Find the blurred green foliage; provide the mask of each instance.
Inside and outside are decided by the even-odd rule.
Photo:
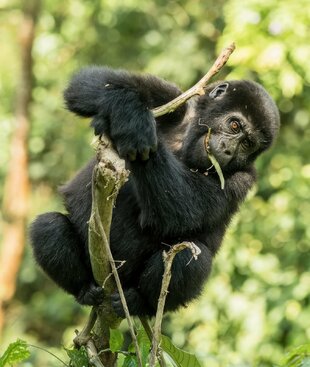
[[[1,357],[0,355],[0,367],[4,367],[6,366],[15,364],[28,358],[29,358],[30,354],[27,344],[25,341],[18,339],[18,340],[10,344],[5,351]]]
[[[56,193],[56,187],[65,181],[92,156],[92,135],[87,122],[70,115],[63,107],[62,92],[72,72],[87,64],[103,64],[154,73],[187,88],[206,72],[220,49],[232,41],[236,41],[237,49],[219,77],[224,78],[250,78],[263,84],[275,98],[281,112],[282,127],[278,141],[258,162],[259,182],[235,219],[215,264],[215,268],[202,297],[187,308],[167,317],[164,332],[170,334],[175,344],[197,355],[203,364],[209,367],[232,366],[247,367],[254,366],[267,367],[279,364],[285,351],[304,343],[310,338],[310,270],[309,266],[310,218],[310,144],[309,134],[310,104],[310,4],[308,0],[263,1],[259,0],[210,0],[206,1],[186,0],[175,1],[103,0],[45,0],[42,7],[33,54],[35,62],[31,136],[29,142],[30,163],[29,170],[33,186],[29,220],[42,211],[62,210],[61,201]],[[58,348],[61,344],[70,345],[76,326],[81,323],[88,311],[75,304],[72,298],[59,291],[35,266],[28,247],[19,276],[17,293],[7,310],[3,347],[18,337],[35,344],[44,345],[65,360],[65,351]],[[20,64],[18,34],[21,15],[19,0],[0,0],[0,97],[0,182],[3,182],[8,166],[10,137],[14,127],[14,99]],[[58,366],[57,362],[38,352],[24,366]],[[0,184],[0,198],[4,194]]]

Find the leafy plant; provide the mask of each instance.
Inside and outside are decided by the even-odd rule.
[[[310,367],[310,344],[306,344],[298,347],[294,349],[286,355],[282,362],[280,366],[283,367]]]
[[[201,367],[201,366],[195,355],[189,353],[179,348],[174,345],[169,337],[162,335],[160,345],[163,351],[168,354],[173,364],[177,367]],[[144,329],[140,328],[138,331],[137,338],[140,350],[141,350],[143,366],[147,366],[149,355],[150,357],[151,343]],[[120,351],[123,344],[124,339],[122,333],[118,330],[110,329],[110,347],[113,352]],[[138,366],[137,359],[134,353],[135,350],[133,345],[131,344],[128,349],[128,352],[123,353],[128,353],[122,363],[122,367],[134,367]]]
[[[10,344],[9,345],[3,355],[1,356],[0,361],[0,367],[2,367],[15,364],[29,358],[30,354],[27,343],[24,341],[20,339],[18,339],[18,340]]]
[[[195,355],[189,353],[179,348],[174,345],[169,337],[162,335],[161,342],[161,346],[164,351],[170,356],[175,363],[177,367],[199,367],[201,366]]]
[[[115,352],[120,351],[123,345],[124,339],[122,332],[118,329],[110,329],[110,337],[109,342],[110,348],[112,352]]]
[[[65,349],[70,359],[70,367],[87,367],[89,366],[89,362],[88,358],[87,353],[84,347],[79,348],[81,349]]]

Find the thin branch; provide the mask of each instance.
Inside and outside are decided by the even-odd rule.
[[[92,307],[91,312],[89,316],[86,324],[80,333],[76,331],[77,335],[74,339],[73,341],[75,346],[80,347],[83,345],[86,345],[88,341],[91,337],[91,332],[95,324],[97,317],[97,311],[96,307]]]
[[[49,354],[62,363],[64,366],[68,367],[70,366],[58,357],[58,356],[51,352],[49,350],[42,347],[27,343],[27,346],[30,347],[41,350]]]
[[[156,356],[157,358],[161,334],[161,327],[164,310],[165,303],[171,278],[171,269],[173,261],[176,255],[181,251],[187,248],[191,250],[194,259],[196,260],[201,252],[198,246],[191,242],[182,242],[171,247],[171,249],[167,252],[163,251],[164,265],[164,271],[162,283],[155,320],[153,331],[152,349],[151,353],[150,362],[150,367],[154,367],[156,362]]]
[[[150,325],[147,318],[145,317],[139,317],[141,323],[151,343],[153,339],[153,333]],[[158,360],[160,367],[166,367],[166,363],[161,348],[159,348],[157,354]]]
[[[205,76],[192,87],[171,101],[164,105],[157,107],[152,110],[154,117],[158,117],[163,115],[169,113],[173,112],[175,110],[189,99],[195,95],[204,95],[205,93],[204,89],[207,84],[212,77],[218,73],[220,69],[224,66],[232,53],[235,49],[235,45],[236,44],[232,43],[222,51],[210,69]]]
[[[97,350],[93,340],[91,339],[87,341],[86,348],[86,349],[89,360],[90,363],[95,367],[105,367],[102,363],[97,352]]]

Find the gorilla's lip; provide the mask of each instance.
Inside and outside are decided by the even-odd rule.
[[[204,138],[204,144],[205,150],[207,154],[211,154],[210,151],[211,147],[210,146],[211,129],[209,128],[207,133]]]
[[[214,169],[216,172],[219,178],[221,185],[221,189],[224,189],[225,185],[225,181],[223,173],[223,169],[225,167],[227,163],[225,164],[221,164],[223,163],[219,162],[215,155],[214,156],[211,152],[211,148],[210,150],[209,146],[207,150],[206,148],[207,158],[210,163],[210,166],[208,167],[204,173],[206,176],[209,172],[209,171]]]
[[[218,147],[212,140],[212,134],[210,138],[207,142],[209,144],[205,147],[206,149],[206,153],[208,157],[208,159],[214,166],[214,163],[212,163],[212,159],[215,160],[220,167],[222,169],[226,167],[231,161],[234,158],[230,157],[232,158],[225,160],[223,160],[223,153],[224,153],[222,149],[218,149]],[[211,158],[210,160],[210,156],[212,156]]]

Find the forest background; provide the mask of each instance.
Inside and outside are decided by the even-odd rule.
[[[310,161],[310,65],[310,4],[308,0],[264,0],[215,0],[201,1],[191,0],[146,2],[137,0],[51,0],[28,2],[33,8],[18,0],[0,0],[0,196],[2,203],[0,218],[0,304],[1,308],[0,323],[1,334],[0,355],[11,341],[21,338],[32,344],[43,347],[65,359],[64,346],[70,345],[75,331],[85,320],[89,309],[78,306],[72,298],[61,291],[35,266],[24,228],[37,214],[47,211],[63,211],[61,199],[57,194],[57,186],[69,179],[95,153],[91,146],[92,134],[88,121],[75,117],[64,108],[62,92],[72,74],[81,67],[90,64],[102,64],[155,74],[179,85],[185,90],[196,82],[208,69],[221,48],[234,41],[238,47],[217,79],[249,78],[263,84],[276,101],[280,109],[282,126],[277,143],[257,163],[260,180],[234,221],[216,261],[214,270],[202,297],[187,308],[166,316],[163,331],[171,336],[175,344],[196,354],[204,366],[212,367],[229,366],[272,366],[278,364],[285,352],[296,346],[309,342],[310,336],[310,245]],[[59,366],[59,361],[42,351],[34,350],[31,357],[23,366]],[[35,21],[34,38],[28,21],[32,17]],[[33,57],[27,59],[27,47]],[[11,245],[17,239],[17,248]]]

